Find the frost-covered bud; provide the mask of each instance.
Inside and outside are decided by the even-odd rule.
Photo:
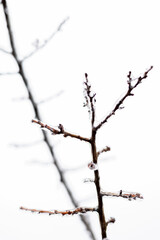
[[[88,167],[90,170],[94,170],[94,171],[98,169],[98,165],[92,162],[91,161],[88,165]]]

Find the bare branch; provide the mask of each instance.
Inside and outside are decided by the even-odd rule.
[[[85,102],[83,106],[85,106],[83,107],[87,106],[89,110],[88,110],[90,114],[91,112],[91,122],[92,126],[94,125],[95,117],[95,104],[96,100],[95,98],[96,94],[94,94],[96,93],[92,94],[91,89],[91,85],[89,83],[88,79],[88,75],[89,74],[85,73],[85,80],[84,84],[85,86],[84,90]]]
[[[97,152],[97,155],[98,157],[101,153],[110,151],[112,149],[108,146],[107,146],[101,150]]]
[[[62,28],[65,23],[69,20],[69,17],[66,18],[61,22],[57,28],[57,30],[52,33],[48,38],[44,40],[44,42],[40,45],[37,44],[35,49],[22,59],[21,62],[23,62],[27,59],[34,55],[36,53],[41,49],[45,47],[52,39]]]
[[[143,196],[139,193],[131,192],[127,192],[120,190],[120,191],[116,193],[110,192],[105,192],[101,191],[101,195],[103,196],[116,197],[120,197],[125,198],[129,200],[136,200],[137,198],[142,199],[143,199]]]
[[[89,212],[97,212],[97,209],[95,208],[79,207],[73,210],[69,210],[61,211],[55,210],[51,211],[43,210],[31,209],[23,207],[20,207],[21,210],[29,211],[31,212],[35,212],[40,214],[41,213],[46,213],[50,215],[60,214],[64,216],[65,215],[71,215],[80,214],[78,213],[83,214]]]
[[[103,121],[102,121],[95,127],[96,131],[105,123],[106,123],[109,118],[113,115],[115,115],[116,111],[120,108],[126,98],[130,96],[133,96],[133,92],[132,94],[133,89],[137,87],[142,81],[144,79],[148,77],[148,73],[150,72],[153,67],[152,65],[148,70],[144,72],[143,76],[138,77],[137,81],[133,86],[132,83],[131,73],[130,71],[127,77],[128,77],[128,82],[127,80],[128,85],[128,89],[126,93],[119,101],[111,112],[105,117]]]
[[[42,129],[48,129],[52,134],[56,135],[61,134],[65,137],[69,137],[67,136],[78,139],[82,141],[90,142],[90,139],[89,138],[85,138],[79,135],[76,135],[68,132],[64,130],[64,128],[62,124],[59,124],[58,128],[59,128],[58,130],[46,124],[43,124],[41,121],[37,120],[32,120],[32,122],[37,124],[41,126]]]

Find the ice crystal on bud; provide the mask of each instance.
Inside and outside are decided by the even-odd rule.
[[[88,165],[88,167],[90,170],[94,170],[94,171],[98,169],[98,165],[92,162],[91,161]]]

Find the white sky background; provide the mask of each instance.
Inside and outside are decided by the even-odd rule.
[[[61,91],[64,93],[49,102],[40,105],[40,109],[43,116],[43,121],[54,126],[62,123],[67,130],[88,137],[90,133],[90,124],[87,111],[83,106],[83,90],[84,72],[88,73],[92,88],[97,94],[96,99],[97,123],[113,108],[115,103],[127,89],[127,73],[131,70],[135,78],[152,65],[154,66],[147,79],[134,91],[135,96],[127,99],[125,103],[125,109],[117,112],[99,132],[96,145],[100,149],[109,144],[112,151],[102,155],[99,164],[102,188],[108,191],[124,190],[140,192],[144,195],[144,201],[127,201],[123,199],[104,199],[106,217],[116,217],[116,223],[108,227],[108,236],[110,240],[160,239],[159,226],[160,222],[159,189],[159,142],[160,130],[159,126],[160,118],[159,113],[160,49],[159,45],[160,41],[159,26],[160,21],[159,6],[159,1],[153,0],[92,1],[86,1],[16,0],[8,1],[14,35],[20,59],[24,57],[35,48],[33,44],[37,38],[42,43],[57,27],[62,20],[68,16],[70,17],[60,33],[56,35],[48,45],[25,62],[25,68],[30,85],[37,102]],[[84,227],[77,216],[71,217],[51,216],[20,211],[20,206],[42,209],[69,209],[73,207],[61,184],[56,170],[43,142],[33,146],[17,148],[11,147],[11,144],[27,144],[42,139],[41,131],[30,122],[34,115],[31,105],[28,100],[16,101],[14,100],[28,95],[21,79],[17,74],[10,76],[0,76],[0,106],[1,110],[0,159],[0,239],[4,240],[53,239],[90,239]],[[89,145],[70,138],[64,139],[60,136],[51,136],[57,156],[63,168],[67,169],[79,167],[77,171],[71,171],[67,173],[68,180],[77,198],[83,206],[96,206],[94,186],[83,183],[83,178],[93,176],[86,164],[91,160]],[[17,70],[14,59],[10,56],[0,52],[0,72],[13,72]],[[2,8],[0,7],[0,48],[10,49]],[[96,215],[89,214],[98,240],[99,240],[99,227]]]

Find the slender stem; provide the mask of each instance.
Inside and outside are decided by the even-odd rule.
[[[101,194],[100,179],[99,171],[98,169],[94,171],[95,179],[95,184],[97,193],[98,205],[98,211],[100,224],[101,230],[102,239],[106,238],[107,237],[106,228],[105,213],[104,215],[103,199]],[[96,131],[94,127],[92,129],[91,146],[93,162],[96,164],[97,164],[97,158],[96,141]]]
[[[96,111],[95,113],[95,103],[96,99],[95,98],[96,94],[92,94],[91,87],[88,80],[88,75],[89,74],[85,73],[85,77],[86,81],[84,82],[85,86],[85,98],[86,102],[85,102],[84,106],[88,106],[89,110],[89,113],[91,113],[91,128],[92,126],[91,138],[89,142],[91,144],[92,160],[94,164],[97,164],[98,156],[99,154],[97,153],[96,144],[96,136],[97,130],[94,126],[95,120]],[[100,181],[100,177],[98,167],[94,172],[94,177],[95,177],[94,181],[96,188],[98,204],[98,208],[99,220],[101,229],[101,233],[102,239],[106,239],[107,235],[106,230],[106,224],[104,210],[103,203],[103,199],[101,193]]]

